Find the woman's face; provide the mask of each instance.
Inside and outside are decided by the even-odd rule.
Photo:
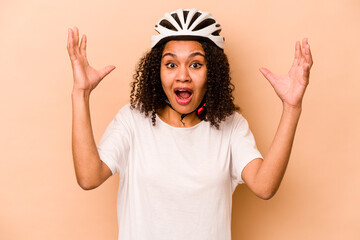
[[[160,74],[162,86],[165,93],[173,108],[181,114],[188,113],[194,111],[200,104],[206,92],[207,80],[206,78],[207,74],[207,70],[205,57],[205,53],[200,43],[196,41],[180,41],[176,40],[167,42],[163,50],[161,63]]]

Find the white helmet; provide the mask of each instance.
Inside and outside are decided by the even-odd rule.
[[[174,40],[178,39],[185,40],[198,40],[200,39],[209,40],[217,46],[222,49],[224,49],[224,37],[219,36],[221,29],[220,24],[207,12],[203,12],[196,9],[179,9],[170,13],[166,13],[162,19],[155,25],[155,30],[160,34],[151,36],[151,49],[162,43],[169,40]]]

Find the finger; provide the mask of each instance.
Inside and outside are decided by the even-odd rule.
[[[295,45],[295,54],[293,64],[293,66],[297,66],[300,62],[301,56],[301,49],[299,41],[297,41]]]
[[[265,68],[263,68],[263,67],[259,69],[260,71],[269,82],[273,85],[274,82],[275,84],[276,78],[273,73],[269,70]]]
[[[99,74],[101,79],[102,79],[106,76],[112,71],[116,68],[114,67],[116,66],[110,65],[108,66],[107,66],[99,70]]]
[[[81,39],[80,48],[80,54],[84,57],[86,58],[86,51],[87,43],[87,39],[86,35],[83,35]]]
[[[303,38],[302,43],[302,55],[305,55],[305,46],[308,45],[308,39],[307,38]]]
[[[306,52],[306,48],[308,40],[307,38],[303,38],[302,42],[301,53],[302,56],[300,62],[301,65],[305,63],[304,62],[306,61],[306,55],[305,57]]]
[[[67,48],[69,56],[71,61],[73,61],[77,58],[76,57],[74,49],[74,46],[73,31],[70,27],[68,30],[68,39]]]
[[[79,30],[75,25],[74,30],[74,42],[76,47],[78,47],[79,43]]]
[[[68,32],[67,45],[68,53],[71,48],[72,50],[72,29],[70,28],[68,28]]]
[[[310,65],[310,69],[313,64],[312,54],[311,53],[310,46],[308,43],[305,50],[305,56],[306,62]]]
[[[74,36],[73,34],[74,42],[73,40],[74,44],[74,51],[76,55],[80,55],[79,44],[79,30],[75,25],[74,30]]]

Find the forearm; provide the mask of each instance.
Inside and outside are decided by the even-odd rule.
[[[289,159],[298,122],[301,112],[301,107],[295,108],[284,105],[283,111],[278,128],[270,148],[258,170],[255,176],[255,185],[261,187],[265,191],[265,195],[270,198],[274,195],[279,187],[285,172]]]
[[[313,63],[310,48],[307,38],[303,38],[301,46],[298,40],[295,45],[295,54],[293,63],[288,74],[280,76],[275,75],[269,70],[265,68],[258,69],[270,83],[281,100],[283,104],[283,111],[278,128],[270,148],[263,161],[260,159],[250,162],[244,169],[242,174],[244,180],[252,191],[258,196],[265,199],[271,198],[276,192],[284,175],[289,159],[296,130],[297,125],[301,114],[301,107],[304,94],[309,82],[310,70]]]
[[[72,122],[72,147],[73,157],[75,169],[77,180],[80,186],[85,189],[89,189],[93,188],[95,182],[99,182],[99,173],[102,165],[99,156],[95,142],[92,129],[91,122],[89,102],[90,94],[83,91],[73,91],[72,96],[73,117]]]

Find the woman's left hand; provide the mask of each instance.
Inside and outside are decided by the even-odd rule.
[[[309,76],[311,67],[313,63],[309,44],[307,38],[302,39],[302,47],[299,41],[296,42],[295,51],[295,55],[293,64],[290,70],[287,75],[281,76],[276,76],[266,68],[259,68],[260,72],[265,76],[273,87],[275,91],[282,101],[284,105],[291,107],[297,108],[301,108],[302,100],[307,86],[309,82]]]

